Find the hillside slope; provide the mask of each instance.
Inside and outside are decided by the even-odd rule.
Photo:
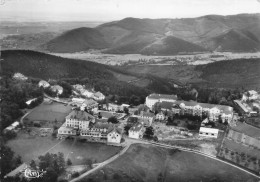
[[[202,43],[204,46],[211,50],[218,51],[224,51],[243,52],[255,52],[260,50],[260,41],[251,33],[247,31],[247,32],[240,31],[232,29],[231,30],[225,33],[212,38]]]
[[[71,80],[72,84],[79,83],[86,84],[91,86],[102,92],[102,93],[129,97],[133,95],[140,97],[145,97],[149,93],[155,92],[160,93],[172,93],[174,89],[172,85],[168,83],[168,79],[162,79],[155,76],[137,73],[138,74],[133,74],[121,69],[89,61],[70,59],[55,56],[39,52],[22,50],[10,50],[6,51],[1,51],[1,60],[1,75],[8,75],[19,72],[29,77],[48,80],[49,79],[54,79],[58,80],[62,79]]]
[[[104,40],[103,36],[98,30],[91,28],[78,28],[66,32],[59,36],[53,39],[44,45],[46,49],[52,52],[60,52],[60,53],[64,52],[68,53],[72,52],[76,52],[85,51],[89,49],[101,49],[106,47],[107,45],[106,41]]]
[[[202,72],[201,76],[200,77],[208,82],[209,85],[217,87],[229,87],[227,88],[234,87],[239,87],[256,88],[260,88],[260,59],[236,59],[238,60],[233,60],[221,61],[212,63],[205,65],[200,65],[196,66],[196,71]]]
[[[148,19],[128,18],[118,21],[111,22],[103,24],[93,29],[82,28],[73,30],[65,33],[61,36],[53,40],[46,44],[46,49],[52,52],[70,52],[85,51],[89,49],[101,49],[106,48],[104,52],[120,54],[131,53],[140,53],[144,54],[148,53],[163,54],[176,54],[176,52],[186,52],[190,53],[200,51],[211,50],[245,52],[250,51],[260,51],[259,45],[260,35],[260,14],[240,14],[238,15],[225,16],[213,15],[209,15],[196,18],[168,19]],[[163,43],[163,39],[174,43]],[[163,45],[161,49],[158,45],[158,43]]]
[[[173,66],[165,65],[135,65],[123,66],[122,69],[133,74],[143,73],[146,74],[151,74],[160,78],[173,80],[176,83],[180,82],[184,84],[193,84],[202,86],[206,86],[220,88],[235,88],[244,87],[252,89],[260,88],[260,59],[238,59],[232,60],[220,61],[203,65],[171,65]]]

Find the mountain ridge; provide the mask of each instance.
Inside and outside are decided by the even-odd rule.
[[[69,30],[58,36],[43,44],[41,52],[42,51],[61,53],[72,53],[76,52],[87,51],[90,49],[100,49],[103,53],[120,54],[146,54],[146,49],[153,46],[153,51],[147,51],[149,53],[172,55],[178,54],[183,52],[192,53],[199,51],[214,51],[249,52],[255,52],[260,51],[259,43],[260,37],[260,13],[255,14],[244,14],[221,16],[223,15],[207,15],[194,18],[177,18],[175,19],[165,18],[156,19],[142,18],[143,19],[130,17],[121,20],[108,22],[100,25],[94,28],[87,28],[85,27]],[[172,36],[179,40],[180,44],[179,48],[177,44],[168,44],[162,41],[160,46],[154,47],[153,45],[163,40],[171,39]],[[231,42],[223,40],[225,36],[229,37]],[[235,32],[228,34],[229,30],[234,30]],[[227,35],[223,35],[226,31]],[[247,45],[243,45],[245,41]],[[168,50],[174,50],[172,52]]]

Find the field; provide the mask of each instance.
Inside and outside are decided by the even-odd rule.
[[[19,131],[19,132],[16,138],[12,140],[9,140],[7,144],[15,153],[20,155],[22,158],[23,162],[29,162],[33,159],[37,159],[39,155],[44,155],[48,150],[49,149],[57,144],[62,141],[60,141],[55,139],[51,137],[41,137],[27,133],[24,131]]]
[[[132,145],[124,155],[120,157],[115,161],[98,171],[81,181],[93,181],[97,182],[102,181],[145,181],[149,182],[164,181],[170,182],[175,181],[181,182],[186,181],[210,181],[247,182],[256,182],[257,179],[235,168],[214,160],[199,155],[186,152],[180,152],[175,150],[171,150],[145,145]]]
[[[7,145],[12,148],[13,151],[21,156],[24,162],[29,162],[33,159],[37,159],[39,155],[44,155],[46,152],[55,153],[61,152],[64,153],[65,158],[70,158],[73,165],[77,165],[84,164],[84,159],[90,159],[94,162],[101,162],[109,158],[114,155],[122,149],[119,147],[109,146],[105,144],[97,143],[83,143],[78,141],[70,140],[58,140],[50,136],[46,137],[40,137],[36,135],[33,136],[23,131],[20,131],[16,139],[8,141]]]
[[[67,53],[50,53],[53,55],[59,56],[67,58],[79,59],[91,61],[104,64],[111,65],[130,65],[134,64],[157,65],[167,65],[165,66],[180,64],[186,64],[195,65],[206,64],[217,61],[224,60],[244,58],[258,58],[260,57],[259,53],[234,53],[228,52],[210,53],[206,53],[190,55],[184,55],[162,56],[145,55],[137,54],[105,54],[98,50],[90,50],[85,52]]]
[[[256,172],[257,173],[259,172],[260,168],[260,150],[250,147],[244,145],[240,143],[236,143],[235,141],[230,140],[226,138],[224,141],[223,146],[218,154],[219,157],[237,164],[243,167]]]
[[[85,160],[86,159],[90,159],[95,163],[103,162],[105,160],[113,156],[121,150],[121,148],[120,147],[110,146],[102,143],[98,143],[82,142],[71,139],[67,139],[59,144],[59,145],[55,147],[51,150],[48,152],[52,153],[56,153],[60,152],[64,153],[65,157],[66,158],[70,158],[74,166],[75,165],[80,165],[84,164]]]
[[[54,102],[50,104],[46,103],[43,103],[35,108],[31,113],[24,118],[24,122],[27,123],[28,123],[36,121],[40,121],[41,125],[47,127],[49,126],[52,127],[52,122],[57,121],[57,125],[59,126],[60,125],[65,121],[65,117],[71,112],[71,108],[69,105],[65,106],[64,105],[59,103]]]

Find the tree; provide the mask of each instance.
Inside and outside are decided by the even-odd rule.
[[[126,107],[123,108],[123,109],[126,115],[127,114],[128,116],[129,112],[129,109]]]
[[[88,167],[92,168],[92,165],[93,163],[91,159],[85,159],[85,163]]]
[[[65,170],[65,163],[64,154],[60,152],[59,151],[57,159],[57,163],[59,168],[57,169],[59,169],[59,173],[66,171]]]
[[[8,130],[3,134],[3,138],[4,137],[6,141],[9,140],[16,138],[17,135],[15,131],[9,130]]]
[[[109,123],[113,123],[114,124],[118,123],[118,121],[116,117],[114,116],[110,116],[112,117],[108,118],[107,122]]]
[[[31,160],[30,165],[31,168],[33,169],[37,169],[37,166],[35,161],[33,160]]]
[[[153,107],[155,114],[159,113],[161,110],[161,103],[160,102],[156,102]]]
[[[145,132],[144,135],[145,137],[149,139],[153,138],[154,134],[154,130],[152,126],[148,127],[147,127]]]
[[[68,166],[72,165],[72,163],[70,159],[67,160],[67,164]]]
[[[132,127],[130,125],[126,125],[124,128],[126,134],[128,135],[129,133],[129,129]]]

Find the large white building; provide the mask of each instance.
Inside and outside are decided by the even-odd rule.
[[[85,129],[89,127],[89,123],[91,122],[93,123],[95,122],[95,118],[91,115],[86,112],[82,111],[78,111],[74,110],[67,116],[66,117],[66,122],[65,120],[66,126],[67,127],[71,127],[77,129]]]
[[[159,94],[150,94],[150,95],[146,97],[146,105],[151,109],[152,109],[155,103],[160,102],[164,102],[162,101],[169,102],[175,102],[177,99],[177,95],[173,95]]]
[[[223,123],[226,122],[230,123],[233,117],[233,108],[229,106],[219,105],[204,103],[200,103],[193,101],[175,101],[173,104],[172,112],[177,113],[182,115],[189,114],[195,116],[195,115],[200,116],[204,115],[208,116],[210,121],[216,121],[220,119],[221,119]]]

